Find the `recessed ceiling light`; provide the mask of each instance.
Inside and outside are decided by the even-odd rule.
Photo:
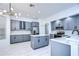
[[[15,9],[11,8],[11,12],[12,11]]]

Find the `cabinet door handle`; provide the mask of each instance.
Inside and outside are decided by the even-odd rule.
[[[44,40],[47,41],[47,38]]]
[[[38,39],[38,44],[40,41],[40,39]]]
[[[13,38],[16,39],[16,37]]]

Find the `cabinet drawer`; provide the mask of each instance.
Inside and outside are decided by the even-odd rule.
[[[40,36],[42,37],[38,38],[38,44],[40,47],[48,45],[49,41],[48,37],[44,36]]]
[[[45,37],[45,45],[48,45],[49,43],[49,37]]]
[[[23,37],[21,35],[17,35],[17,42],[23,42]]]
[[[17,40],[17,36],[15,35],[11,35],[10,38],[10,42],[11,44],[16,42]]]
[[[41,42],[37,39],[39,38],[31,37],[31,47],[34,49],[39,48],[39,44],[37,43]]]
[[[30,39],[30,35],[23,35],[24,42],[25,41],[29,41]]]
[[[10,41],[11,45],[13,43],[23,42],[30,41],[30,35],[11,35],[10,37]]]
[[[19,30],[19,21],[15,20],[11,20],[11,31],[14,31]]]
[[[43,37],[42,37],[41,41],[42,39],[42,46],[48,45],[49,43],[49,38],[45,36]]]

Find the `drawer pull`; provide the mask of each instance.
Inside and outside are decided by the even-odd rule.
[[[40,39],[38,39],[38,44],[40,41]]]
[[[47,38],[44,40],[47,41]]]
[[[16,37],[13,38],[16,39]]]

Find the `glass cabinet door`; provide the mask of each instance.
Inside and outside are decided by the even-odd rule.
[[[31,30],[31,23],[30,22],[26,22],[25,25],[25,27],[27,31]]]

